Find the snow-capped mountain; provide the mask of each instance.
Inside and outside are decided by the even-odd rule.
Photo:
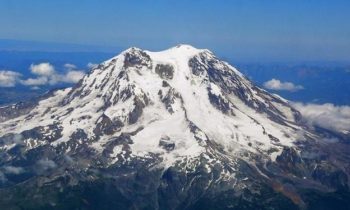
[[[83,206],[87,209],[116,209],[120,208],[139,209],[202,209],[211,205],[222,208],[232,207],[238,209],[248,204],[264,210],[268,206],[295,209],[309,207],[311,202],[302,193],[312,191],[327,192],[348,189],[349,163],[343,146],[336,145],[338,153],[330,157],[327,144],[323,141],[321,135],[303,125],[300,121],[300,113],[293,109],[286,100],[257,87],[232,66],[216,57],[212,52],[187,45],[179,45],[164,51],[154,52],[131,48],[97,66],[74,87],[51,92],[34,102],[17,104],[0,108],[0,143],[2,176],[1,205],[12,207],[17,200],[12,196],[19,192],[25,195],[25,200],[35,207],[66,208],[75,208]],[[99,189],[100,204],[90,193]],[[62,201],[73,199],[69,206],[62,206]],[[115,207],[102,204],[103,199],[113,203]]]

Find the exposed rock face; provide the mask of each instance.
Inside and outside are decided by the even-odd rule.
[[[155,72],[163,79],[171,79],[173,78],[174,70],[173,66],[169,65],[165,64],[167,65],[161,64],[157,64],[156,69],[155,67]]]
[[[109,117],[103,114],[98,120],[96,123],[96,128],[95,126],[94,132],[96,136],[108,135],[112,135],[113,134],[120,129],[123,125],[123,123],[119,121],[117,121],[113,122]]]
[[[151,59],[148,54],[141,50],[136,48],[132,48],[127,52],[125,53],[124,64],[124,68],[128,68],[132,67],[141,68],[144,66],[150,68],[152,67],[152,63]]]
[[[209,99],[212,105],[214,106],[221,111],[226,114],[231,110],[229,101],[221,96],[221,94],[215,94],[212,89],[209,89],[208,93]]]
[[[32,103],[26,103],[0,108],[0,206],[5,209],[212,209],[319,209],[319,204],[328,199],[324,206],[342,205],[336,209],[349,208],[350,145],[343,142],[324,143],[320,133],[310,130],[300,122],[300,114],[290,106],[287,101],[255,86],[233,67],[217,58],[210,51],[197,49],[187,45],[182,45],[160,52],[151,52],[132,47],[95,68],[74,87],[55,91]]]
[[[171,140],[168,136],[162,136],[159,142],[159,146],[168,151],[170,151],[174,150],[175,146],[175,143],[172,141]]]
[[[320,181],[323,184],[332,188],[339,189],[345,189],[345,191],[348,187],[348,178],[347,174],[340,170],[336,167],[324,161],[317,165],[312,174],[312,177],[316,180]]]

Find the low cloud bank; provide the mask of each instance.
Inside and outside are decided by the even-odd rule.
[[[312,104],[296,103],[291,104],[299,111],[300,111],[302,115],[304,120],[311,126],[316,126],[340,133],[346,134],[350,134],[350,106],[336,106],[333,104],[329,103],[318,105],[320,104]]]
[[[19,80],[22,75],[20,73],[12,71],[4,70],[0,70],[0,87],[14,87]]]
[[[4,170],[6,174],[13,174],[17,175],[23,173],[25,170],[21,167],[10,166],[6,166],[5,165]]]
[[[36,65],[32,64],[30,68],[31,69],[31,73],[37,76],[38,77],[30,78],[25,80],[21,80],[21,84],[28,86],[36,86],[36,87],[44,85],[55,85],[59,83],[75,83],[79,81],[85,74],[86,73],[82,70],[77,70],[76,66],[72,64],[65,64],[64,67],[66,70],[66,74],[60,74],[56,72],[54,67],[49,63],[41,63]]]
[[[82,70],[79,70],[76,65],[67,63],[63,67],[66,73],[58,73],[55,68],[52,64],[45,62],[47,63],[33,64],[29,67],[30,71],[33,76],[26,79],[22,79],[22,74],[14,71],[4,70],[0,70],[0,87],[14,87],[18,84],[23,84],[21,85],[29,86],[33,89],[39,89],[40,86],[49,85],[54,85],[62,83],[77,83],[80,79],[84,77],[86,71]],[[88,68],[94,65],[89,63]]]
[[[2,166],[4,167],[0,168],[0,184],[2,183],[6,183],[8,180],[7,175],[17,175],[21,174],[25,172],[24,168],[20,167],[10,166]]]

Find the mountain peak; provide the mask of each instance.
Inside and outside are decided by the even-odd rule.
[[[128,48],[121,53],[122,54],[124,54],[128,52],[143,51],[143,49],[136,47],[130,47]]]
[[[191,45],[187,44],[179,44],[174,47],[171,48],[175,48],[187,50],[200,50]]]
[[[154,53],[168,51],[174,50],[183,51],[195,51],[200,52],[205,50],[203,49],[199,49],[191,45],[187,44],[179,44],[177,45],[164,50],[158,51],[153,51]],[[129,52],[142,51],[149,51],[134,46],[134,47],[127,48],[127,49],[122,52],[122,54]],[[151,52],[150,50],[149,52]]]
[[[188,54],[189,53],[196,54],[204,52],[210,52],[209,50],[205,49],[200,49],[188,44],[179,44],[166,50],[164,51],[174,51],[176,52]]]
[[[101,64],[89,74],[85,76],[77,86],[62,95],[57,104],[48,104],[51,108],[45,107],[38,108],[54,110],[30,119],[33,126],[43,121],[48,125],[59,124],[62,128],[62,135],[50,144],[56,146],[70,142],[77,132],[83,133],[89,141],[97,141],[90,146],[98,151],[104,147],[100,140],[105,141],[124,132],[131,132],[135,129],[144,128],[139,135],[133,136],[133,154],[137,155],[145,152],[152,153],[162,153],[164,157],[170,159],[167,165],[171,165],[179,154],[198,155],[206,141],[215,141],[228,151],[233,149],[231,141],[235,140],[240,152],[247,150],[256,153],[263,153],[274,160],[277,154],[282,151],[282,147],[274,143],[271,138],[280,139],[280,145],[291,146],[298,136],[289,130],[291,126],[300,129],[295,120],[298,113],[284,101],[256,87],[251,83],[238,71],[227,63],[218,59],[210,51],[195,48],[190,45],[179,45],[170,49],[158,52],[153,52],[134,47],[127,49],[117,56]],[[165,154],[159,150],[158,140],[164,135],[168,136],[175,145],[173,153]],[[26,123],[21,126],[14,128],[5,126],[3,131],[15,129],[17,133],[29,128]],[[153,140],[145,141],[141,140],[141,135],[148,135]],[[276,151],[267,155],[267,151],[272,148]],[[256,147],[250,147],[251,142],[256,142]],[[204,133],[201,138],[197,137],[198,132]],[[246,132],[252,128],[256,133]],[[67,110],[72,110],[70,115],[66,115]],[[55,110],[50,106],[61,106]],[[284,127],[278,128],[282,122]],[[153,125],[159,126],[156,130]],[[237,141],[242,138],[247,140]],[[182,129],[172,129],[175,127]]]
[[[317,141],[321,137],[299,122],[300,114],[289,105],[287,101],[255,86],[231,65],[219,59],[208,50],[197,49],[189,45],[180,45],[163,51],[153,52],[136,48],[129,48],[117,56],[97,66],[74,87],[56,91],[29,105],[8,106],[0,108],[0,180],[0,185],[10,190],[17,189],[18,183],[27,190],[26,195],[36,194],[46,186],[55,193],[63,189],[85,189],[70,187],[84,183],[108,182],[108,189],[119,189],[110,194],[115,200],[115,195],[126,196],[128,201],[137,202],[130,208],[145,209],[144,203],[150,203],[150,209],[182,209],[194,202],[220,192],[224,193],[233,192],[231,196],[219,196],[233,198],[239,194],[240,200],[246,196],[248,200],[256,201],[257,190],[261,188],[260,195],[278,189],[277,192],[285,195],[298,205],[304,204],[293,186],[319,187],[324,185],[343,189],[347,182],[341,167],[345,166],[342,155],[331,164],[324,161],[325,155],[330,154],[327,149],[321,149]],[[18,167],[26,172],[25,176],[11,178],[5,168],[12,165]],[[18,199],[18,191],[14,190],[12,194],[0,190],[0,195]],[[32,197],[42,203],[42,198],[49,199],[46,195],[47,190],[42,190],[45,195]],[[54,203],[57,199],[51,199],[49,203]],[[84,193],[78,193],[79,200]],[[247,189],[251,191],[244,195]],[[269,191],[264,190],[267,186]]]

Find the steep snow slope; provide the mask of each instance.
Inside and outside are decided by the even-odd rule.
[[[136,132],[131,138],[133,144],[130,145],[131,155],[145,157],[150,153],[161,154],[168,165],[184,157],[195,157],[203,153],[208,140],[220,146],[228,155],[239,156],[248,151],[270,157],[274,160],[284,146],[292,147],[295,141],[303,139],[300,133],[311,135],[304,131],[297,123],[298,113],[289,106],[288,102],[253,86],[240,72],[228,64],[219,60],[209,51],[194,48],[188,45],[180,45],[164,51],[158,52],[143,51],[136,48],[130,48],[119,55],[103,63],[82,79],[75,88],[57,91],[53,97],[44,100],[28,114],[4,122],[0,124],[1,133],[21,133],[38,127],[42,128],[46,141],[30,138],[24,139],[29,149],[44,144],[58,145],[63,144],[71,140],[78,134],[87,137],[78,141],[89,141],[89,146],[98,152],[102,152],[111,138],[126,133]],[[116,158],[118,154],[123,153],[122,144],[114,148],[111,156]],[[164,150],[161,145],[163,141],[167,144],[173,145],[171,151]],[[10,144],[3,146],[10,149]],[[68,147],[70,152],[73,148]]]
[[[153,52],[131,48],[97,66],[74,87],[51,92],[37,101],[0,108],[0,198],[0,204],[13,208],[19,202],[35,203],[35,207],[52,208],[58,201],[66,209],[78,209],[84,206],[88,209],[94,209],[90,204],[118,202],[112,209],[184,209],[203,204],[209,201],[212,206],[226,208],[235,206],[239,209],[243,202],[259,209],[266,209],[296,206],[302,208],[309,197],[302,194],[306,189],[327,192],[336,189],[348,189],[349,166],[348,144],[333,143],[331,147],[323,141],[321,135],[299,123],[300,114],[290,106],[287,100],[258,88],[233,67],[217,58],[211,51],[186,45],[180,45],[161,52]],[[94,193],[100,193],[100,203],[90,197],[90,186]],[[80,202],[65,202],[73,197]],[[26,197],[18,196],[19,192]]]

